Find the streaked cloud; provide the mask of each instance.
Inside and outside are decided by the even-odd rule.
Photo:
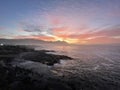
[[[24,4],[22,0],[15,2],[11,5],[8,7],[11,7],[9,15],[7,14],[8,10],[6,10],[6,2],[0,5],[4,8],[0,8],[0,10],[5,11],[0,15],[2,15],[3,19],[2,17],[3,23],[1,20],[0,25],[0,26],[4,26],[8,29],[4,30],[3,29],[5,28],[0,27],[0,37],[7,38],[31,38],[48,41],[56,41],[60,40],[61,41],[65,41],[69,43],[82,44],[94,44],[98,43],[102,44],[107,43],[120,43],[119,39],[120,35],[120,11],[119,13],[120,5],[120,1],[118,0],[91,0],[93,1],[87,0],[46,0],[40,0],[36,1],[30,0],[29,3]],[[18,2],[22,2],[21,6]],[[22,8],[21,10],[17,10],[18,8]],[[4,36],[1,35],[4,34]]]
[[[49,27],[43,26],[42,25],[38,26],[32,25],[28,23],[23,25],[22,30],[30,34],[27,35],[29,36],[18,36],[15,38],[32,38],[41,40],[50,41],[55,41],[59,40],[61,41],[65,41],[69,43],[74,43],[87,44],[91,44],[96,42],[96,44],[99,43],[103,44],[101,43],[105,42],[103,43],[117,43],[119,42],[119,38],[116,38],[120,36],[120,27],[119,25],[111,26],[111,25],[99,28],[93,28],[93,32],[92,30],[91,32],[92,28],[89,28],[89,26],[82,27],[84,26],[78,28],[77,26],[77,28],[72,26],[66,25],[62,26],[60,22],[59,24],[57,21],[57,25],[53,23],[52,22],[53,26]]]

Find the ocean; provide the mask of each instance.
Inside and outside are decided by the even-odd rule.
[[[120,90],[120,45],[56,45],[46,45],[42,46],[41,44],[41,46],[34,48],[38,50],[44,49],[47,50],[53,50],[56,52],[47,52],[50,53],[64,55],[66,55],[75,59],[71,60],[61,60],[61,62],[54,65],[52,68],[56,73],[59,76],[61,76],[65,78],[70,79],[78,80],[78,82],[83,83],[84,86],[85,80],[95,87],[100,89],[101,87],[105,89],[116,90]]]

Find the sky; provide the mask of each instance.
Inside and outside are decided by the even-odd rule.
[[[63,41],[67,42],[71,44],[107,44],[120,43],[120,0],[0,0],[0,38],[13,39],[24,39],[29,38],[47,41]]]

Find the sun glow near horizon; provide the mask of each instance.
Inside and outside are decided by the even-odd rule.
[[[0,6],[0,10],[1,14],[0,19],[1,20],[0,25],[0,38],[21,39],[30,38],[47,41],[64,41],[70,44],[103,44],[120,43],[120,11],[119,13],[120,7],[120,1],[118,0],[91,0],[93,1],[87,0],[37,0],[35,1],[31,0],[25,1],[27,2],[23,4],[24,0],[18,0],[20,1],[15,0],[14,3],[10,3],[13,2],[8,0],[7,2],[3,1],[1,1]],[[6,8],[6,7],[10,7],[11,8]]]

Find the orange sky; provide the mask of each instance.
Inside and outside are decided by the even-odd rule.
[[[51,16],[47,16],[47,23],[49,23],[49,26],[42,26],[42,27],[38,25],[32,25],[27,23],[27,26],[25,23],[20,27],[22,27],[19,31],[21,32],[19,33],[23,33],[28,35],[21,35],[13,37],[15,38],[31,38],[40,40],[49,41],[64,41],[70,44],[105,44],[120,43],[120,29],[119,25],[106,25],[102,27],[99,27],[95,28],[89,26],[86,20],[84,22],[80,22],[80,26],[77,21],[73,19],[73,20],[69,18],[61,17]],[[23,28],[24,25],[25,28]]]
[[[20,38],[24,39],[25,38],[30,38],[47,41],[64,41],[70,44],[107,44],[120,43],[120,1],[118,0],[57,0],[57,2],[55,2],[56,0],[45,0],[38,0],[39,3],[33,0],[30,0],[28,4],[21,3],[21,5],[17,2],[23,2],[21,0],[14,2],[7,5],[8,2],[4,2],[1,4],[2,8],[0,8],[2,17],[0,17],[1,22],[0,23],[0,38],[20,39]],[[34,6],[32,8],[31,4],[32,5]],[[20,8],[22,9],[20,11],[19,7]],[[8,9],[5,8],[8,7]],[[7,6],[10,5],[9,7]]]

